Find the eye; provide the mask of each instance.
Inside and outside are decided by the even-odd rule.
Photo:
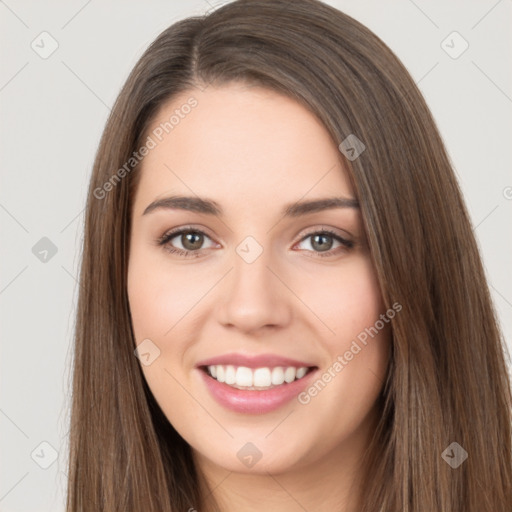
[[[342,237],[333,231],[328,229],[324,229],[322,230],[311,233],[303,237],[299,245],[305,241],[311,240],[307,244],[312,249],[314,254],[311,256],[327,257],[353,248],[354,244],[355,243]],[[332,247],[336,242],[340,245],[334,249]]]
[[[202,231],[198,229],[187,228],[183,228],[178,230],[172,231],[165,234],[159,239],[157,241],[158,245],[163,246],[167,251],[186,257],[196,257],[201,255],[200,249],[204,248],[203,246],[205,239],[211,240],[211,238]],[[176,239],[176,242],[170,243],[175,239]],[[174,246],[177,242],[178,247]]]
[[[201,230],[189,227],[185,227],[166,233],[157,240],[157,244],[164,247],[168,252],[185,257],[197,257],[202,255],[202,250],[214,247],[213,243],[207,248],[203,247],[205,240],[212,240],[209,236]],[[310,249],[306,248],[306,252],[312,252],[311,256],[328,257],[353,248],[355,242],[345,239],[330,229],[324,229],[310,233],[302,238],[298,245],[299,245],[310,239],[309,245]],[[339,244],[337,248],[332,247],[337,243]],[[175,244],[179,245],[177,248]]]

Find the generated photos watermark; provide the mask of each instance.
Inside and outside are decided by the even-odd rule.
[[[378,320],[371,326],[360,332],[352,342],[349,349],[345,351],[343,355],[338,355],[334,361],[308,389],[300,393],[297,397],[298,402],[303,405],[309,404],[313,398],[317,396],[349,363],[367,345],[369,338],[373,339],[402,309],[402,305],[396,302],[385,313],[381,314]]]
[[[96,199],[104,199],[108,193],[143,160],[143,158],[163,140],[167,134],[171,133],[188,114],[198,105],[198,101],[194,97],[190,97],[184,104],[174,110],[174,114],[170,116],[169,120],[161,123],[157,127],[152,130],[151,135],[148,136],[145,142],[138,150],[133,152],[131,157],[100,187],[94,189],[93,194]]]

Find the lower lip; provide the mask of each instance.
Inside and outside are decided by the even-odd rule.
[[[264,414],[275,410],[281,407],[300,394],[309,383],[317,370],[316,368],[302,378],[267,390],[241,390],[220,382],[207,374],[204,370],[200,369],[199,370],[206,385],[214,399],[221,405],[235,412],[250,414]]]

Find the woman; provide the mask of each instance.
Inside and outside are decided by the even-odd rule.
[[[502,342],[468,215],[442,141],[423,98],[405,68],[382,41],[354,19],[316,0],[283,1],[237,0],[207,15],[178,22],[162,33],[139,60],[118,97],[100,144],[91,180],[87,207],[76,337],[70,455],[68,510],[190,510],[481,511],[512,510],[511,394]]]

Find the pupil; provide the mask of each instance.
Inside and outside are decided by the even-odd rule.
[[[332,246],[332,239],[330,236],[321,234],[319,235],[315,235],[313,238],[313,248],[323,251],[329,250]],[[321,241],[317,246],[317,240],[321,240],[325,241],[326,239],[330,239],[330,243],[324,244],[326,243],[322,244]]]
[[[186,249],[190,250],[199,249],[202,244],[203,239],[203,235],[202,235],[198,233],[187,233],[185,236],[183,245]],[[195,243],[194,241],[194,237],[196,238]]]

